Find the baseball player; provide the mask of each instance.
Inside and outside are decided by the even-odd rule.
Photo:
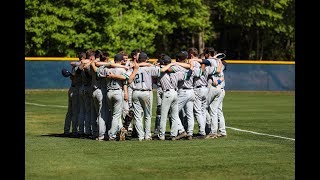
[[[159,137],[158,136],[160,129],[161,110],[161,105],[163,93],[163,91],[159,80],[161,80],[158,78],[154,78],[153,81],[156,86],[157,86],[156,93],[157,96],[156,99],[157,106],[156,111],[156,116],[154,128],[154,136],[157,137]],[[163,61],[163,57],[166,55],[162,53],[163,54],[160,54],[158,59],[155,63],[155,65],[160,67],[161,68],[165,66]],[[171,129],[172,123],[171,116],[169,116],[169,126]],[[169,110],[169,115],[171,115],[171,110]],[[141,67],[141,64],[140,65]]]
[[[88,138],[95,139],[99,136],[98,126],[98,122],[101,121],[101,117],[102,97],[102,93],[100,87],[100,79],[97,79],[96,67],[95,64],[96,60],[96,56],[99,57],[102,52],[93,50],[94,49],[90,49],[86,52],[87,54],[87,58],[89,58],[89,64],[87,73],[88,73],[91,82],[88,90],[88,94],[90,103],[90,120],[86,127],[85,128],[92,131],[88,131],[87,135],[89,135]]]
[[[89,72],[90,70],[90,59],[81,59],[81,65],[80,63],[79,68],[81,71],[81,86],[79,92],[80,102],[79,100],[80,107],[78,123],[79,126],[78,133],[81,137],[88,137],[92,135],[91,126],[91,100],[90,93],[91,79],[92,79]],[[86,56],[87,58],[87,54],[86,52]]]
[[[204,52],[206,59],[206,60],[210,62],[210,65],[205,67],[208,75],[208,87],[207,106],[209,106],[205,109],[207,109],[210,116],[206,121],[207,124],[210,124],[211,129],[206,138],[214,138],[212,139],[219,137],[217,136],[218,122],[218,118],[217,114],[219,104],[218,100],[221,93],[221,87],[214,84],[211,82],[216,82],[214,76],[215,76],[221,72],[221,69],[222,65],[221,60],[214,57],[216,54],[214,48],[205,48]]]
[[[102,51],[98,50],[94,52],[90,52],[90,56],[95,56],[91,58],[91,66],[90,73],[92,78],[91,89],[91,97],[92,95],[91,102],[91,114],[92,130],[93,138],[97,140],[103,140],[104,138],[105,121],[102,117],[102,112],[103,94],[101,88],[101,84],[102,78],[97,77],[98,68],[95,63],[99,61],[103,54]],[[102,67],[100,66],[100,68],[104,68]],[[106,59],[101,59],[104,60]]]
[[[223,106],[223,100],[225,96],[225,91],[224,89],[225,85],[224,72],[226,69],[227,64],[225,61],[221,60],[221,72],[217,74],[214,74],[211,79],[208,80],[208,83],[210,83],[218,89],[221,89],[221,91],[220,95],[215,98],[215,103],[217,107],[217,119],[218,119],[215,125],[215,127],[218,126],[217,137],[226,137],[227,135],[226,129],[225,126],[225,120],[222,108]],[[220,55],[218,54],[214,56],[217,57],[215,56]],[[215,131],[216,129],[212,130]],[[225,56],[224,54],[224,56],[223,59]],[[217,58],[220,59],[222,58]]]
[[[134,131],[133,130],[133,123],[132,119],[133,119],[132,100],[132,91],[133,93],[132,87],[132,83],[128,83],[130,84],[126,84],[125,87],[126,92],[124,94],[124,100],[125,98],[124,107],[124,114],[123,112],[124,118],[124,127],[130,132]],[[128,58],[127,54],[124,55],[124,60],[123,62],[126,67],[128,67],[128,72],[130,75],[133,71],[133,68],[131,67],[133,62],[136,61],[140,52],[140,50],[136,49],[138,50],[133,50],[130,55],[132,59],[131,62]]]
[[[132,97],[133,109],[135,122],[135,126],[138,135],[139,141],[146,140],[152,140],[151,131],[151,127],[152,105],[153,101],[152,84],[152,77],[158,77],[160,72],[160,68],[156,66],[150,67],[145,66],[140,68],[136,64],[136,69],[130,76],[128,83],[132,83],[132,91],[133,89]],[[145,62],[149,59],[146,53],[142,52],[139,54],[138,61],[139,63]],[[144,116],[144,121],[142,120]],[[144,124],[144,129],[143,127]]]
[[[101,116],[102,120],[98,121],[99,131],[99,136],[97,140],[106,140],[106,134],[107,130],[109,130],[111,126],[111,123],[107,123],[112,121],[106,121],[111,117],[109,112],[109,108],[107,104],[107,79],[105,78],[100,78],[100,84],[102,95],[102,99]],[[108,66],[109,62],[108,63],[109,57],[109,53],[105,51],[103,51],[101,56],[100,57],[100,61],[95,62],[95,66],[98,67],[97,72],[102,71],[102,69]]]
[[[79,103],[79,88],[81,84],[81,78],[80,74],[81,72],[79,69],[80,61],[83,55],[85,59],[85,53],[82,54],[79,54],[79,62],[71,62],[72,68],[71,72],[67,73],[67,75],[64,71],[63,74],[65,77],[70,77],[71,83],[71,84],[68,91],[68,110],[66,114],[64,126],[64,135],[66,136],[75,137],[77,136],[78,126]],[[72,123],[72,135],[70,132],[70,127]]]
[[[107,103],[107,89],[108,79],[99,77],[97,78],[100,79],[100,84],[103,98],[102,102],[101,113],[101,118],[99,122],[98,120],[99,132],[99,138],[95,139],[100,141],[103,140],[108,140],[106,132],[110,130],[111,126],[111,120],[110,109]],[[116,68],[114,67],[120,68],[127,69],[126,67],[120,64],[118,64],[112,63],[108,61],[109,57],[109,53],[105,51],[102,51],[102,56],[100,53],[100,61],[96,61],[95,63],[97,74],[98,76],[100,71],[101,72],[102,72],[104,68]]]
[[[103,77],[107,78],[107,102],[109,109],[110,107],[112,117],[111,122],[111,127],[109,131],[108,132],[108,140],[112,141],[116,140],[118,131],[119,133],[119,138],[120,142],[125,140],[125,135],[127,131],[123,126],[122,121],[123,99],[123,87],[124,81],[128,79],[129,78],[124,68],[104,68],[103,70],[98,72],[98,77]],[[123,55],[121,54],[117,54],[114,59],[115,64],[120,64],[123,59]]]
[[[187,134],[182,125],[181,126],[181,121],[178,115],[178,107],[177,98],[178,100],[177,87],[178,81],[185,80],[185,73],[183,72],[179,72],[171,73],[165,72],[175,63],[171,63],[171,59],[168,55],[163,55],[161,61],[167,66],[164,66],[161,70],[161,74],[159,78],[160,83],[163,90],[163,95],[161,104],[161,108],[160,131],[158,135],[158,136],[160,140],[165,140],[166,122],[168,115],[169,109],[171,109],[172,125],[170,131],[171,140],[177,140],[187,136]],[[181,129],[178,128],[181,127]],[[177,133],[180,132],[179,134]]]
[[[189,48],[188,51],[188,58],[190,59],[190,63],[193,63],[194,69],[199,69],[200,73],[195,74],[193,80],[194,92],[195,96],[194,103],[194,115],[197,120],[199,127],[198,137],[201,138],[205,138],[206,136],[205,128],[206,120],[206,114],[207,102],[206,98],[208,93],[207,82],[207,74],[202,70],[200,62],[203,63],[207,63],[208,65],[208,62],[197,58],[198,52],[199,51],[195,48]]]
[[[180,117],[182,124],[187,131],[187,139],[190,140],[192,139],[194,126],[194,117],[193,108],[194,104],[193,104],[195,97],[193,87],[193,81],[194,73],[196,72],[200,73],[200,71],[197,67],[196,71],[191,72],[191,76],[188,80],[180,81],[178,83],[178,110],[181,114],[185,114],[186,118],[183,117],[185,116],[180,116]],[[182,51],[177,54],[176,59],[176,64],[179,64],[178,65],[172,66],[171,65],[171,69],[175,72],[180,71],[184,72],[191,71],[189,67],[193,68],[193,65],[184,62],[187,58],[187,54],[186,54]],[[185,118],[187,122],[183,123]],[[193,61],[192,64],[194,63]]]
[[[160,127],[161,111],[161,104],[163,92],[161,86],[160,81],[159,83],[159,78],[155,78],[157,79],[154,79],[154,83],[155,83],[157,87],[156,91],[157,89],[156,96],[157,94],[156,101],[157,105],[156,112],[156,116],[154,128],[154,136],[157,137],[159,133]],[[156,62],[155,65],[161,67],[159,68],[163,67],[163,63],[159,61],[162,61],[161,54],[159,58]]]

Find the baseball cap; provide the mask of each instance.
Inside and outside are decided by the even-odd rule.
[[[64,67],[61,71],[62,75],[65,77],[69,77],[71,74],[72,73],[65,68]]]
[[[123,55],[121,54],[116,54],[114,58],[114,61],[119,61],[123,60]]]
[[[161,58],[163,59],[163,63],[166,64],[172,63],[171,62],[171,58],[167,55],[165,55]]]
[[[138,60],[140,61],[144,60],[148,60],[149,58],[146,53],[142,52],[139,54]]]
[[[177,61],[178,59],[183,61],[184,60],[188,57],[188,55],[186,51],[182,51],[180,52],[176,55]]]

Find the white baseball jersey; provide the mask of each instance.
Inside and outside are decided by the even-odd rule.
[[[178,82],[185,79],[185,72],[179,71],[180,72],[172,73],[161,73],[160,78],[161,89],[162,87],[163,91],[165,91],[169,89],[173,89],[177,90]]]
[[[193,86],[196,87],[203,86],[207,86],[207,79],[208,73],[207,75],[206,71],[202,72],[201,66],[199,62],[193,61],[194,63],[194,70],[198,73],[194,73]]]
[[[117,75],[122,75],[126,77],[128,80],[128,75],[126,74],[126,70],[123,68],[104,68],[101,70],[97,71],[98,77],[105,77],[109,74],[111,73]],[[111,90],[122,89],[123,87],[124,81],[116,79],[109,79],[108,77],[107,82],[107,90]]]
[[[160,74],[160,67],[154,66],[150,66],[152,67],[140,67],[137,72],[137,74],[136,74],[131,87],[132,87],[133,90],[152,90],[152,86],[153,82],[152,81],[152,77],[158,77]]]
[[[191,78],[187,80],[181,81],[178,82],[178,88],[181,89],[181,88],[184,89],[193,89],[193,85],[194,77],[195,75],[199,76],[200,70],[199,68],[194,68],[190,77]],[[185,73],[189,71],[188,69],[181,67],[183,66],[176,65],[175,66],[171,66],[171,69],[175,72],[182,71],[180,72],[185,72]],[[195,63],[194,61],[193,63]]]

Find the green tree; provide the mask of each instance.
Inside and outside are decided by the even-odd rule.
[[[248,59],[263,59],[264,55],[275,59],[290,58],[294,58],[291,54],[281,58],[279,53],[274,54],[272,50],[276,49],[280,49],[280,51],[285,51],[294,48],[294,14],[295,16],[294,7],[294,0],[263,0],[259,1],[251,0],[246,1],[234,0],[219,0],[214,4],[214,8],[218,10],[219,14],[223,16],[223,20],[225,24],[237,26],[241,28],[240,35],[246,42],[246,46],[248,54]],[[283,43],[287,44],[289,42],[285,49],[283,47]],[[239,43],[241,46],[243,43]],[[242,48],[238,47],[243,51]]]

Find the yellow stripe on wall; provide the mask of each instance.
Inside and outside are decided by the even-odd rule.
[[[224,60],[228,63],[233,64],[275,64],[290,65],[294,65],[295,63],[295,61],[275,61],[269,60],[271,61],[263,60]],[[25,57],[25,61],[76,61],[80,60],[78,58],[62,57]],[[158,59],[149,59],[150,62],[154,62]],[[113,60],[113,58],[110,58],[110,60]]]

